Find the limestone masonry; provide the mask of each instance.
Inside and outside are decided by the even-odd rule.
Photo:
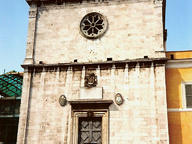
[[[38,0],[26,0],[30,6],[28,36],[25,61],[22,66],[24,69],[24,77],[17,144],[86,144],[90,143],[103,144],[169,144],[167,117],[166,88],[165,85],[165,64],[166,60],[164,51],[165,49],[164,19],[165,7],[165,1],[161,0],[132,0],[90,1]],[[86,37],[83,32],[93,36],[92,38]],[[66,101],[60,98],[61,94],[66,97]],[[83,24],[82,23],[82,18],[88,15]],[[97,35],[105,31],[101,36],[95,37],[92,35]]]

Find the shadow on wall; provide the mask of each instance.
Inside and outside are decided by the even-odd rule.
[[[167,105],[168,109],[171,108],[182,108],[182,103],[181,86],[181,82],[185,80],[182,79],[182,76],[178,69],[166,69],[166,80],[167,98]],[[182,116],[181,112],[177,112],[173,111],[175,112],[168,112],[168,122],[169,134],[169,138],[170,144],[183,144],[182,121]]]

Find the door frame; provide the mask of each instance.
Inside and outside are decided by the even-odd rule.
[[[91,102],[90,104],[90,100],[87,104],[87,101],[79,102],[75,101],[73,104],[73,101],[68,102],[70,103],[72,107],[71,122],[71,130],[72,128],[71,134],[71,138],[72,144],[78,144],[78,132],[79,122],[79,118],[84,117],[89,117],[89,113],[92,113],[92,117],[101,117],[102,119],[102,144],[108,144],[108,138],[109,120],[109,108],[110,104],[114,101],[109,101],[102,100],[102,101],[99,105],[98,101],[93,103]],[[104,102],[103,104],[104,101],[106,102],[105,104],[107,105],[103,106]],[[77,103],[78,105],[78,106],[76,105]]]

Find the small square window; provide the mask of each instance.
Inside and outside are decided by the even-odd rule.
[[[182,90],[183,92],[182,91],[183,99],[183,108],[192,108],[192,82],[183,82],[182,85]]]

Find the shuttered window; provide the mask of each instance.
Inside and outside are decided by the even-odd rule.
[[[185,85],[186,99],[186,108],[192,108],[192,84],[188,84],[190,85]]]

